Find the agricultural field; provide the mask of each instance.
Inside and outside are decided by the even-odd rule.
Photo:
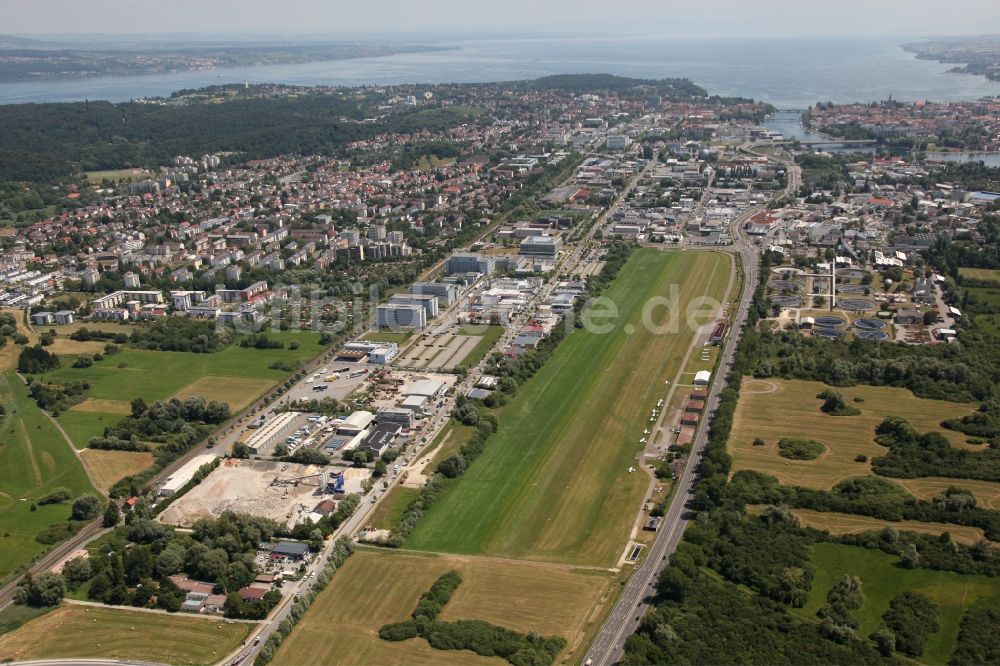
[[[151,467],[154,462],[154,454],[147,452],[109,451],[94,449],[84,449],[81,453],[81,459],[98,489],[105,493],[118,481],[123,478],[138,473]]]
[[[829,387],[820,382],[772,379],[745,379],[735,415],[730,445],[734,471],[750,469],[773,475],[783,484],[826,489],[847,478],[871,473],[871,458],[883,455],[887,450],[875,442],[874,428],[888,415],[902,416],[920,431],[938,430],[956,446],[964,446],[965,434],[941,429],[940,421],[974,412],[974,405],[918,398],[907,390],[889,387],[858,386],[834,389],[843,394],[847,402],[862,412],[856,416],[831,416],[819,410],[824,400],[814,397]],[[828,449],[815,460],[789,460],[778,455],[778,441],[784,437],[804,437],[816,439]],[[867,455],[868,461],[862,463],[854,461],[857,455]],[[753,446],[756,437],[765,440],[764,446]],[[853,402],[856,397],[864,402]]]
[[[321,352],[317,332],[269,331],[268,336],[286,343],[286,348],[266,350],[239,347],[234,344],[216,353],[202,354],[182,352],[166,352],[127,348],[84,369],[71,367],[75,356],[62,357],[63,367],[43,375],[45,381],[62,382],[88,380],[92,386],[85,401],[60,415],[59,420],[77,447],[83,448],[91,437],[102,434],[104,428],[117,423],[121,416],[130,412],[129,402],[139,396],[149,402],[197,395],[228,402],[234,412],[246,406],[288,375],[285,371],[267,367],[277,361],[303,363]],[[287,348],[287,344],[294,341],[301,346],[294,350]]]
[[[407,619],[421,594],[443,573],[456,569],[464,579],[443,612],[441,620],[480,619],[522,632],[537,631],[545,635],[561,635],[569,642],[558,663],[579,663],[589,641],[598,628],[606,606],[612,599],[617,580],[609,573],[580,571],[564,566],[468,557],[442,556],[360,549],[347,560],[280,648],[272,663],[278,666],[300,666],[329,663],[394,665],[479,664],[506,664],[501,658],[484,658],[467,651],[438,651],[419,638],[395,643],[381,640],[376,633],[383,624]]]
[[[31,621],[14,631],[0,636],[0,659],[26,660],[71,658],[93,658],[135,660],[176,665],[202,665],[212,664],[239,646],[254,625],[250,623],[176,615],[67,604]],[[56,640],[39,640],[40,636],[52,637]]]
[[[882,616],[895,596],[905,591],[917,592],[928,597],[939,607],[940,630],[929,637],[921,661],[930,664],[945,664],[955,645],[961,616],[968,608],[985,606],[1000,609],[1000,585],[995,578],[919,569],[908,570],[897,565],[898,558],[880,551],[845,545],[823,543],[813,546],[812,560],[816,567],[816,573],[806,605],[801,609],[793,609],[792,613],[808,621],[816,621],[816,611],[825,603],[828,590],[847,573],[861,578],[865,604],[853,614],[860,623],[858,636],[867,636],[878,628]]]
[[[1000,269],[970,268],[963,267],[959,269],[959,276],[980,280],[1000,283]]]
[[[928,478],[904,479],[893,479],[894,482],[903,486],[913,495],[919,499],[931,500],[937,495],[941,494],[951,486],[958,486],[971,491],[976,498],[978,506],[995,511],[1000,511],[1000,483],[968,479],[940,477],[932,477]]]
[[[648,410],[665,394],[664,381],[674,379],[695,332],[682,323],[676,332],[656,333],[641,324],[642,307],[654,296],[668,296],[670,285],[678,285],[681,311],[694,297],[709,296],[722,301],[731,263],[726,255],[710,252],[667,253],[656,250],[639,250],[632,256],[606,294],[620,312],[611,333],[602,334],[584,329],[575,330],[500,414],[500,427],[484,452],[420,522],[405,545],[414,549],[605,566],[613,566],[622,552],[649,479],[643,473],[631,474]],[[660,307],[656,322],[665,316]]]
[[[94,491],[81,464],[69,445],[48,418],[29,397],[25,387],[13,372],[0,377],[0,400],[6,411],[0,419],[0,536],[0,579],[4,578],[18,567],[47,548],[35,539],[36,534],[49,526],[67,521],[70,514],[70,504],[37,506],[37,510],[30,510],[33,501],[58,487],[67,487],[74,496]]]
[[[931,522],[909,521],[892,522],[871,517],[831,512],[824,512],[802,509],[793,509],[792,512],[803,526],[827,531],[834,535],[855,534],[880,530],[889,525],[901,531],[907,531],[938,536],[947,531],[955,542],[971,546],[984,539],[984,532],[980,528]]]

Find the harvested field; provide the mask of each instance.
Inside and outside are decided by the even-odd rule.
[[[188,385],[176,393],[172,397],[182,399],[193,396],[199,396],[207,399],[225,402],[229,404],[231,412],[238,412],[250,404],[257,398],[268,390],[273,384],[272,380],[243,377],[227,377],[210,375],[201,378]]]
[[[936,536],[948,531],[954,541],[968,545],[974,545],[985,538],[983,530],[973,527],[954,525],[944,523],[912,521],[891,522],[863,516],[830,512],[822,512],[795,508],[792,512],[803,526],[827,531],[834,535],[853,534],[880,530],[889,525],[901,531],[907,531]]]
[[[138,473],[152,466],[155,459],[153,454],[148,452],[107,451],[94,449],[84,449],[81,453],[81,459],[99,489],[106,493],[114,483],[126,476]]]
[[[971,491],[976,498],[978,506],[995,511],[1000,510],[1000,483],[976,480],[939,477],[928,477],[930,478],[907,479],[891,479],[895,482],[905,487],[911,494],[920,499],[931,500],[952,486],[962,487]]]
[[[561,635],[569,642],[557,663],[579,663],[614,594],[616,579],[608,573],[576,570],[572,567],[473,557],[443,556],[361,549],[349,558],[276,654],[273,663],[280,666],[339,663],[392,665],[453,664],[505,664],[504,660],[484,658],[467,651],[438,651],[419,638],[394,643],[381,640],[376,633],[383,624],[407,619],[420,595],[443,573],[454,568],[464,579],[441,615],[443,620],[480,619],[522,632],[537,631],[545,635]]]
[[[833,417],[820,411],[822,400],[815,397],[819,392],[832,388],[819,382],[773,379],[763,380],[747,379],[735,414],[730,446],[733,459],[733,470],[750,469],[773,475],[783,484],[828,489],[843,479],[871,473],[871,458],[883,455],[886,450],[874,441],[874,429],[888,415],[902,416],[920,431],[936,430],[942,432],[955,446],[964,446],[964,434],[942,430],[939,424],[945,419],[972,413],[974,405],[918,398],[907,390],[888,387],[857,386],[833,389],[842,393],[849,404],[860,409],[861,415]],[[778,441],[784,437],[806,437],[816,439],[828,449],[815,460],[788,460],[778,454]],[[760,437],[765,441],[765,446],[753,446],[753,439]],[[861,463],[854,461],[857,455],[867,455],[868,461]],[[863,398],[863,402],[852,402],[855,397]]]
[[[201,618],[188,615],[173,615],[108,608],[65,605],[29,622],[13,632],[0,636],[0,659],[20,660],[86,658],[137,660],[181,666],[211,664],[234,649],[244,640],[254,625],[250,623],[236,623],[217,618]]]

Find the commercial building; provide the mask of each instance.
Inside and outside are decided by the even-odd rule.
[[[485,275],[493,274],[495,267],[495,261],[492,257],[486,256],[476,253],[455,253],[448,259],[447,266],[447,273],[452,274],[477,273]]]
[[[521,241],[519,248],[519,254],[527,256],[550,257],[555,257],[562,247],[563,243],[562,238],[557,236],[530,236]]]
[[[416,305],[424,308],[427,320],[437,317],[439,312],[438,296],[431,294],[414,294],[399,294],[393,295],[390,299],[390,304],[405,305]]]
[[[271,554],[272,558],[284,558],[298,561],[304,559],[309,552],[309,548],[308,544],[297,542],[279,542],[272,547]]]
[[[384,423],[397,424],[406,429],[411,429],[413,422],[413,414],[411,410],[388,407],[389,408],[381,408],[376,415],[377,422],[380,424]]]
[[[244,442],[253,454],[260,454],[266,450],[271,443],[276,443],[279,438],[293,428],[297,419],[301,414],[300,412],[291,411],[280,413],[260,424],[253,434]]]
[[[355,411],[343,421],[338,427],[338,434],[347,435],[354,435],[358,434],[369,427],[376,418],[373,413],[365,411]]]
[[[392,342],[381,342],[353,341],[345,344],[338,354],[338,359],[357,361],[367,357],[368,362],[382,365],[390,363],[399,353],[398,343]]]
[[[421,329],[425,327],[427,322],[427,316],[425,306],[394,303],[379,305],[376,309],[376,318],[377,326],[381,328],[408,328]]]
[[[406,392],[406,396],[424,396],[430,399],[434,399],[440,395],[445,389],[445,385],[442,381],[424,379],[417,382]]]
[[[427,282],[419,282],[413,284],[410,289],[410,294],[430,294],[437,297],[440,305],[446,307],[457,301],[459,291],[457,285],[449,283]]]

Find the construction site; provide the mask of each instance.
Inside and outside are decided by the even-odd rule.
[[[316,508],[326,500],[333,500],[361,490],[362,479],[356,474],[345,475],[343,470],[332,467],[257,460],[227,459],[203,481],[161,513],[158,519],[163,523],[188,528],[201,518],[215,518],[227,511],[246,513],[256,516],[271,519],[290,527],[308,518],[317,519]],[[356,470],[370,473],[371,470]]]

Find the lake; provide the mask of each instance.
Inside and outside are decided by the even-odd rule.
[[[991,82],[982,77],[947,73],[948,65],[917,59],[898,45],[908,40],[799,39],[689,40],[657,36],[623,38],[460,39],[438,45],[456,48],[440,52],[400,54],[383,57],[296,64],[225,68],[131,77],[101,77],[37,82],[0,84],[0,103],[96,100],[120,101],[142,97],[165,96],[177,90],[226,83],[282,83],[302,85],[382,85],[404,83],[482,82],[535,78],[549,74],[602,72],[645,78],[687,77],[713,94],[759,98],[785,109],[802,109],[818,101],[849,102],[885,99],[950,101],[1000,95],[1000,82]]]

